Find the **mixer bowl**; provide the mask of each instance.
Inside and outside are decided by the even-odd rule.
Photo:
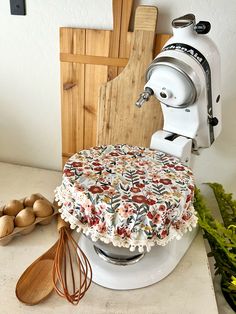
[[[112,243],[107,244],[98,239],[96,242],[92,241],[91,237],[87,235],[84,235],[88,240],[92,242],[95,251],[100,258],[109,263],[110,263],[118,265],[126,265],[133,264],[139,261],[145,256],[146,252],[141,253],[136,249],[132,252],[127,248],[114,246]]]

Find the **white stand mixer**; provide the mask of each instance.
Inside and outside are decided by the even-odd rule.
[[[221,131],[220,71],[220,60],[216,45],[207,37],[203,35],[210,31],[210,24],[206,22],[195,23],[195,17],[192,13],[176,19],[172,22],[174,36],[167,42],[160,53],[150,65],[147,71],[147,82],[144,90],[136,104],[139,108],[153,95],[160,101],[164,117],[164,128],[154,133],[151,139],[151,148],[156,149],[177,157],[186,164],[190,164],[191,153],[201,148],[210,147]],[[179,240],[174,240],[165,246],[156,246],[148,253],[130,262],[128,255],[122,255],[121,248],[114,247],[110,250],[106,245],[96,244],[89,240],[82,234],[78,243],[89,259],[93,270],[93,282],[108,288],[122,290],[140,288],[156,283],[168,275],[177,265],[189,247],[197,232],[196,228],[192,231],[187,233]]]
[[[163,130],[153,134],[151,141],[151,148],[160,150],[180,158],[184,163],[190,163],[191,151],[196,151],[200,148],[205,148],[210,147],[221,131],[221,112],[220,89],[220,59],[218,51],[215,45],[209,37],[201,35],[207,33],[210,29],[210,24],[207,22],[200,22],[195,25],[195,15],[189,14],[176,19],[172,23],[174,36],[167,41],[160,54],[156,57],[147,70],[147,82],[145,86],[145,90],[135,104],[139,107],[153,95],[160,101],[164,117],[164,123]]]

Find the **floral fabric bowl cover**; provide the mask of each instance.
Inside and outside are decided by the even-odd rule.
[[[108,145],[85,150],[73,155],[65,165],[62,184],[55,191],[56,199],[61,206],[60,210],[63,218],[70,223],[71,228],[77,228],[77,232],[81,230],[95,241],[99,239],[106,243],[111,243],[115,246],[124,247],[134,251],[136,246],[141,253],[145,248],[149,251],[153,245],[165,245],[174,238],[180,239],[185,232],[196,226],[197,220],[193,206],[194,186],[193,176],[191,170],[176,158],[161,152],[146,148],[124,145]]]

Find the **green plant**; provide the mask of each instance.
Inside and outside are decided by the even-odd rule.
[[[216,274],[220,274],[222,278],[221,285],[222,291],[226,299],[232,308],[236,311],[236,278],[234,277],[236,274],[236,201],[232,199],[232,194],[226,194],[221,184],[216,183],[207,183],[212,189],[216,198],[222,218],[223,222],[222,224],[214,218],[210,210],[207,206],[201,194],[199,189],[195,189],[195,197],[194,206],[198,214],[199,222],[200,227],[204,230],[204,237],[208,240],[211,250],[208,256],[214,256],[215,260],[215,264]]]

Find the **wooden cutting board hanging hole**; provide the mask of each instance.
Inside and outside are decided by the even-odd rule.
[[[156,7],[137,7],[134,32],[128,32],[133,0],[113,0],[114,31],[106,30],[98,30],[71,28],[60,28],[61,90],[62,139],[62,149],[63,165],[75,152],[100,144],[104,144],[118,140],[119,143],[126,141],[128,143],[149,146],[151,133],[162,127],[162,117],[159,104],[150,101],[141,109],[135,108],[133,103],[142,91],[144,84],[145,67],[150,63],[153,57],[153,51],[155,56],[166,41],[171,36],[163,34],[154,35],[154,27],[151,22],[156,25],[157,13]],[[130,76],[127,72],[134,70],[131,62],[134,58],[134,49],[141,49],[146,52],[143,60],[144,53],[137,58],[140,58],[134,73]],[[108,101],[114,108],[109,108],[102,99],[108,99],[111,91],[112,101]],[[126,120],[134,126],[134,130],[127,128]],[[119,84],[112,82],[119,77]],[[124,128],[124,135],[119,129],[120,127]],[[108,81],[113,85],[104,86]],[[120,83],[124,78],[126,83]],[[142,46],[138,43],[141,38]],[[139,20],[142,25],[137,26]],[[137,124],[138,122],[140,130],[138,130]],[[140,72],[143,67],[143,73]]]

